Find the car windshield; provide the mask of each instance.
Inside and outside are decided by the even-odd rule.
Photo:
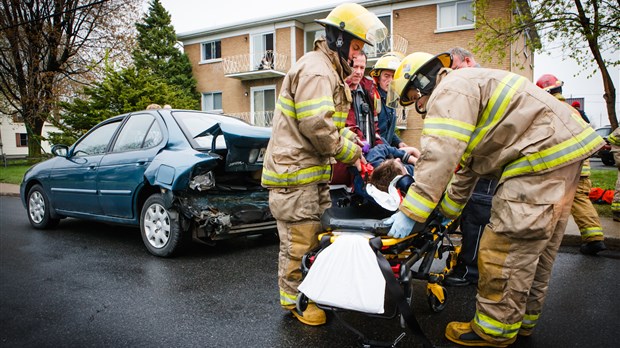
[[[237,124],[247,126],[248,124],[242,120],[233,117],[197,112],[185,112],[177,111],[172,114],[186,135],[191,141],[193,146],[199,148],[211,148],[213,140],[213,135],[217,136],[219,130],[218,123]],[[224,138],[220,133],[216,140],[215,149],[226,149],[226,144]]]

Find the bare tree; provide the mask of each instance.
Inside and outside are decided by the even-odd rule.
[[[477,28],[476,40],[479,44],[475,51],[483,56],[490,56],[494,53],[502,53],[504,49],[519,40],[526,39],[526,47],[533,52],[544,50],[541,39],[547,42],[559,42],[563,53],[579,64],[583,70],[590,70],[590,77],[597,69],[601,72],[608,117],[613,130],[618,126],[616,110],[616,90],[608,68],[620,65],[618,53],[620,42],[620,0],[511,0],[512,8],[512,18],[497,19],[487,16],[489,0],[475,0],[475,9]],[[512,47],[522,47],[520,44]]]
[[[0,0],[0,91],[8,103],[0,112],[17,117],[25,123],[28,134],[29,156],[41,156],[40,138],[44,123],[50,117],[63,93],[71,92],[68,86],[93,79],[91,74],[103,59],[126,55],[128,51],[125,46],[130,45],[134,30],[132,26],[140,12],[141,0]]]

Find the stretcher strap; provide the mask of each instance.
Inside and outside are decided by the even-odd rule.
[[[428,339],[424,333],[415,316],[415,314],[406,299],[398,281],[394,275],[391,266],[380,251],[382,243],[380,237],[375,237],[369,241],[372,248],[376,255],[379,266],[386,281],[386,287],[392,297],[396,303],[403,318],[414,335],[418,337],[422,342],[423,347],[435,347]]]

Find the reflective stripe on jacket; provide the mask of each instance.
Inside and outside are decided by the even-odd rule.
[[[262,176],[262,185],[266,187],[294,187],[329,182],[331,175],[331,164],[333,159],[352,165],[361,155],[361,148],[354,143],[351,132],[343,130],[351,102],[350,91],[344,80],[345,72],[336,53],[330,50],[322,38],[315,42],[315,50],[304,55],[287,74],[283,82],[274,115],[272,137],[268,145],[265,157]]]
[[[421,156],[416,165],[415,176],[416,182],[410,187],[400,209],[415,221],[425,221],[440,200],[445,189],[447,193],[441,204],[441,211],[448,216],[454,217],[462,210],[474,187],[478,177],[496,177],[501,181],[517,176],[544,173],[584,159],[601,147],[603,140],[581,119],[580,115],[575,115],[561,102],[520,75],[500,70],[479,68],[477,69],[441,70],[436,87],[429,98],[421,141]],[[459,164],[462,168],[457,174],[452,175]]]

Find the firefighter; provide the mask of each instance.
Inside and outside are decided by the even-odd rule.
[[[444,279],[443,285],[448,286],[466,286],[470,284],[477,284],[478,278],[478,269],[477,265],[479,244],[485,227],[488,223],[490,218],[492,198],[497,185],[497,179],[483,178],[479,179],[469,200],[462,211],[460,222],[460,229],[462,234],[461,245],[461,249],[458,255],[456,265]],[[452,58],[452,63],[451,68],[455,70],[463,68],[481,67],[476,61],[472,53],[461,47],[454,47],[449,51]]]
[[[583,122],[575,118],[566,106],[521,76],[505,71],[484,68],[451,70],[451,58],[449,52],[434,56],[428,53],[416,52],[406,57],[396,71],[390,90],[391,100],[398,100],[402,106],[414,105],[424,119],[421,143],[421,155],[416,164],[415,181],[409,188],[396,214],[384,221],[392,224],[389,234],[398,238],[410,234],[415,224],[424,222],[436,207],[446,216],[454,218],[461,212],[479,177],[494,177],[500,180],[493,199],[490,222],[485,228],[479,248],[479,277],[475,316],[471,322],[452,322],[447,325],[445,335],[451,341],[467,346],[478,345],[504,347],[515,341],[517,334],[530,335],[541,313],[551,274],[551,269],[565,229],[583,160],[603,145],[603,139]]]
[[[608,136],[608,140],[611,146],[611,151],[613,155],[616,165],[618,169],[618,175],[617,180],[615,186],[615,190],[613,199],[611,207],[612,212],[614,221],[620,221],[620,127],[618,127]]]
[[[382,103],[378,117],[380,135],[384,143],[400,149],[409,146],[401,140],[395,132],[397,119],[396,110],[386,105],[387,92],[393,77],[394,72],[399,65],[403,57],[402,53],[394,52],[389,52],[382,56],[375,64],[373,68],[370,72],[370,76],[374,79]]]
[[[326,322],[325,312],[311,302],[303,313],[298,313],[295,308],[299,285],[302,278],[300,268],[302,256],[317,245],[317,235],[320,231],[320,215],[331,205],[328,183],[332,173],[331,165],[337,160],[347,164],[353,164],[360,169],[361,149],[356,143],[355,134],[344,127],[351,103],[351,92],[344,80],[351,72],[351,62],[362,50],[364,45],[382,41],[386,36],[387,30],[377,17],[358,4],[346,3],[334,8],[326,18],[316,21],[325,27],[326,37],[315,41],[314,50],[304,55],[288,72],[283,82],[274,114],[272,136],[267,148],[262,176],[262,185],[269,189],[269,204],[271,212],[276,220],[280,241],[278,280],[281,306],[292,313],[301,322],[308,325],[320,325]]]
[[[580,232],[582,243],[580,247],[580,252],[587,255],[596,255],[597,253],[606,249],[602,227],[597,212],[589,198],[589,194],[592,186],[590,178],[590,173],[591,169],[589,160],[586,159],[583,165],[579,182],[575,197],[572,203],[571,212]],[[536,85],[549,93],[562,102],[566,101],[562,93],[563,82],[555,76],[551,74],[544,74],[537,80]],[[573,114],[581,118],[584,122],[589,123],[588,120],[583,118],[579,111],[569,106]],[[567,107],[570,104],[566,103]]]

